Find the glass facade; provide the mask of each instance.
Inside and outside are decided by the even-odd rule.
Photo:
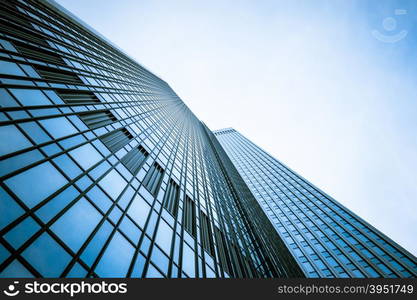
[[[298,277],[416,277],[416,259],[404,250],[247,140],[232,129],[211,132],[190,110],[167,83],[139,64],[82,22],[52,1],[13,0],[0,3],[0,277],[159,277],[163,278]]]
[[[329,196],[274,158],[234,129],[227,128],[213,132],[217,139],[241,176],[269,218],[275,229],[302,269],[306,277],[417,277],[417,259],[411,254]]]
[[[120,51],[113,45],[51,1],[1,1],[0,30],[0,277],[224,277],[302,277],[303,273],[277,234],[257,229],[247,211],[246,202],[232,184],[213,145],[213,136],[166,83]],[[259,206],[255,222],[264,222],[268,219]]]

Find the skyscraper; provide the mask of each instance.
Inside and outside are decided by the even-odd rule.
[[[304,272],[307,277],[417,277],[417,261],[415,257],[390,239],[329,196],[274,158],[234,129],[228,128],[213,132],[239,173],[267,215],[282,239]]]
[[[256,162],[242,148],[232,152],[233,146],[226,146],[228,138],[233,141],[232,129],[212,132],[190,110],[165,81],[152,73],[53,1],[14,0],[0,2],[0,238],[0,277],[245,277],[416,276],[415,258],[386,238],[355,217],[345,220],[344,210],[331,213],[339,205],[326,196],[310,202],[300,196],[282,209],[278,198],[271,200],[271,213],[260,196],[270,193],[268,174],[270,165],[260,150],[255,175],[257,189],[237,161]],[[293,221],[293,217],[300,214],[299,207],[316,205],[328,205],[325,216],[311,209],[311,225],[307,220]],[[280,196],[297,188],[288,177],[288,184],[272,188]],[[338,240],[321,222],[322,218],[324,223],[347,231],[333,233],[344,237]],[[290,231],[282,233],[273,215],[296,225],[283,223]],[[310,235],[302,230],[301,224],[308,224],[313,231]],[[306,183],[315,197],[321,192]],[[334,250],[330,243],[338,243]],[[358,259],[352,262],[356,251]]]
[[[286,277],[299,277],[304,275],[269,223],[260,206],[249,216],[246,211],[246,203],[231,185],[215,150],[211,145],[213,136],[166,83],[130,58],[57,5],[49,1],[1,1],[0,30],[0,94],[1,100],[0,123],[0,214],[0,277]]]

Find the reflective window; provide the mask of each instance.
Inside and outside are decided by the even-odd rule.
[[[62,186],[67,182],[63,176],[48,162],[42,164],[32,168],[9,179],[5,181],[9,188],[13,190],[13,192],[31,208]]]
[[[99,184],[115,201],[125,187],[127,183],[119,174],[116,170],[111,170],[99,183]]]
[[[0,156],[26,148],[32,146],[29,140],[18,130],[16,126],[12,125],[5,126],[0,126],[0,141],[2,141],[0,144]],[[8,141],[6,142],[3,141]]]
[[[5,61],[0,61],[0,73],[3,74],[19,76],[26,76],[23,71],[19,68],[17,64],[11,62]]]
[[[138,255],[132,272],[131,277],[142,277],[142,274],[143,270],[146,260],[146,259],[142,254],[138,253]]]
[[[105,214],[112,204],[112,200],[104,194],[104,193],[99,187],[95,186],[87,193],[87,195],[91,201],[92,200],[99,208]]]
[[[96,226],[102,217],[102,216],[88,201],[83,198],[81,198],[62,216],[50,228],[76,253]]]
[[[136,196],[131,205],[128,211],[128,213],[137,224],[143,228],[144,226],[150,211],[150,207],[148,203],[143,200],[143,198],[138,195],[139,196]]]
[[[53,137],[57,139],[65,136],[73,134],[78,132],[74,126],[64,117],[57,117],[59,118],[55,118],[42,120],[40,122],[45,128]]]
[[[44,158],[44,154],[43,156],[38,150],[33,150],[31,151],[22,153],[22,154],[17,155],[10,157],[7,159],[0,161],[0,176],[3,175],[7,174],[11,172],[19,169],[30,164],[38,161]]]
[[[51,103],[47,97],[39,90],[29,89],[10,89],[10,90],[15,97],[25,106],[47,105],[50,105]]]
[[[82,171],[66,154],[64,154],[55,158],[54,161],[65,174],[72,179],[76,177],[82,173]]]
[[[133,243],[137,243],[140,237],[141,233],[141,231],[129,218],[125,217],[124,218],[119,227],[120,230],[123,231],[124,234],[128,236],[128,237]]]
[[[88,144],[87,144],[73,150],[69,152],[72,157],[86,170],[101,160],[102,160],[102,156],[100,154],[92,145]]]
[[[40,229],[40,226],[31,217],[27,217],[15,227],[5,235],[5,239],[15,248],[17,249],[18,248],[25,242],[35,233]]]
[[[28,262],[34,266],[37,271],[41,273],[45,277],[59,277],[72,257],[45,232],[40,237],[31,244],[22,254],[22,255]]]
[[[81,255],[81,259],[83,259],[85,263],[91,266],[95,260],[100,251],[108,238],[113,228],[113,226],[107,221],[105,221],[100,227],[86,248]]]
[[[82,278],[86,277],[87,273],[87,271],[78,263],[76,263],[72,268],[70,272],[68,273],[66,277],[71,278]]]
[[[28,136],[38,144],[40,144],[51,140],[51,139],[46,133],[37,123],[33,122],[24,122],[26,123],[22,123],[19,125],[28,135]]]
[[[184,242],[183,247],[183,259],[182,263],[183,271],[187,273],[187,275],[191,277],[195,277],[195,254],[193,250],[186,244]]]
[[[146,275],[147,278],[162,278],[164,277],[156,268],[151,265],[149,265]]]
[[[168,258],[158,247],[154,247],[153,249],[151,258],[153,263],[161,270],[166,274],[168,270],[169,263],[169,259]]]
[[[0,273],[0,277],[3,278],[31,278],[35,277],[19,262],[20,261],[14,260],[6,269],[1,272]]]
[[[171,244],[173,231],[169,225],[165,222],[162,219],[159,224],[157,233],[156,237],[156,241],[159,246],[168,254],[170,254]]]
[[[47,223],[51,219],[67,205],[79,195],[79,192],[72,186],[70,186],[55,197],[49,201],[43,206],[38,210],[36,211],[36,215],[40,217],[43,222]]]
[[[19,106],[19,105],[10,95],[5,89],[0,89],[0,107],[12,107]]]
[[[120,233],[116,232],[113,237],[105,252],[95,270],[96,273],[101,277],[125,277],[127,273],[129,267],[134,253],[134,248]]]
[[[4,262],[4,260],[5,260],[9,257],[10,253],[5,247],[0,244],[0,264]]]
[[[0,186],[0,217],[1,215],[0,222],[0,229],[7,225],[11,222],[13,221],[24,213],[24,210],[10,197],[8,193],[6,193]]]

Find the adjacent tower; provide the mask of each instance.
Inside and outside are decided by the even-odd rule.
[[[307,277],[417,277],[417,260],[414,256],[319,189],[274,158],[234,129],[228,128],[213,132],[235,167],[265,212]]]

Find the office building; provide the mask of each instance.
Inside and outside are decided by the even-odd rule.
[[[417,261],[414,256],[315,186],[280,162],[231,127],[213,132],[217,139],[250,190],[260,204],[289,250],[297,261],[307,277],[417,277]]]
[[[291,222],[303,202],[308,207],[319,204],[302,198],[282,210],[278,199],[262,200],[256,187],[264,181],[252,185],[226,142],[228,130],[212,132],[190,110],[167,83],[131,58],[88,26],[53,1],[15,0],[0,2],[0,273],[0,277],[146,277],[214,278],[369,276],[415,276],[415,258],[384,237],[357,218],[350,219],[338,212],[326,217],[314,209],[309,217],[318,229],[303,219],[296,226],[285,223],[282,214]],[[323,195],[322,201],[326,216],[339,205],[333,200]],[[300,224],[308,224],[313,231],[310,235],[301,230]],[[266,156],[259,154],[259,170],[270,165],[262,163]],[[273,216],[284,222],[282,227],[291,231],[283,233]],[[242,151],[242,159],[251,164],[254,160]],[[266,177],[271,169],[265,169],[254,178]],[[321,220],[338,231],[328,233]],[[275,205],[273,215],[265,205],[274,201]],[[311,187],[311,194],[322,193]],[[339,246],[342,241],[352,250]],[[289,179],[288,190],[295,189]],[[349,261],[359,252],[357,261]]]

